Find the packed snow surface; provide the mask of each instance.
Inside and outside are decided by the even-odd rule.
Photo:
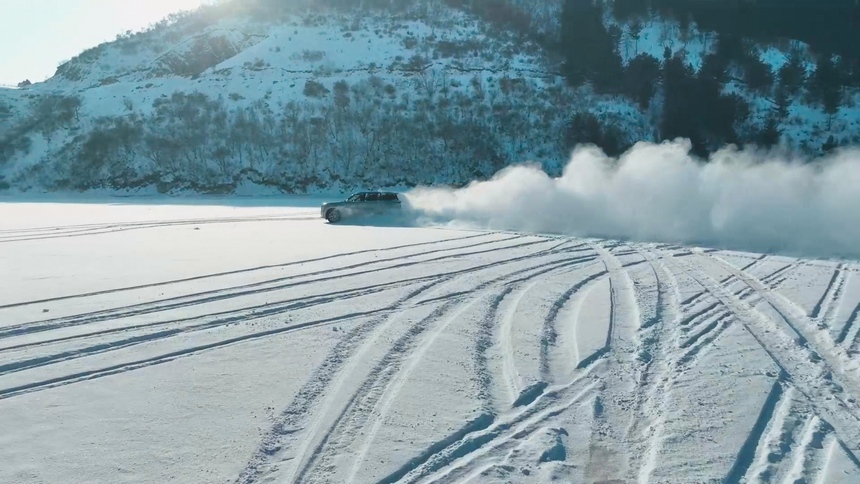
[[[320,219],[318,200],[293,204],[252,199],[240,205],[123,200],[52,203],[6,197],[0,205],[0,483],[69,482],[154,483],[383,482],[857,482],[860,477],[860,411],[856,398],[860,393],[860,282],[857,263],[504,231],[352,223],[332,225]]]

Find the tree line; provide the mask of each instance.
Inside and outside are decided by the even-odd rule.
[[[659,140],[681,137],[689,138],[697,155],[705,155],[728,143],[772,146],[780,140],[780,124],[786,121],[791,103],[802,96],[802,101],[818,105],[828,116],[828,131],[833,117],[860,85],[860,70],[853,58],[836,56],[828,43],[809,32],[790,28],[803,8],[798,8],[779,13],[783,27],[773,30],[764,18],[754,16],[745,20],[744,27],[734,27],[738,12],[748,12],[749,7],[730,2],[718,7],[711,2],[692,2],[684,0],[620,0],[607,4],[590,0],[565,0],[561,14],[561,37],[557,48],[564,57],[564,73],[573,85],[592,84],[599,93],[624,95],[646,109],[659,97]],[[713,53],[706,55],[697,73],[680,57],[667,48],[660,60],[649,54],[640,54],[624,66],[619,52],[620,28],[606,27],[603,21],[606,7],[621,19],[630,21],[632,30],[650,15],[657,14],[672,18],[698,21],[710,9],[716,9],[732,20],[723,25],[716,16],[701,26],[715,28],[715,46]],[[818,54],[813,73],[807,73],[804,55],[797,47],[791,51],[785,64],[776,72],[759,59],[755,41],[764,37],[774,41],[776,35],[796,35],[803,38],[802,32],[824,50]],[[747,91],[771,100],[773,108],[762,123],[755,124],[750,121],[751,107],[742,95],[725,93],[724,88],[731,81],[740,83]],[[619,151],[613,141],[617,136],[603,136],[582,128],[593,121],[583,124],[581,117],[573,120],[568,130],[568,137],[597,138],[609,151]],[[835,35],[856,38],[860,29],[854,30],[837,27]],[[754,6],[755,12],[768,12],[771,5],[765,0]],[[829,8],[820,3],[811,10],[833,13],[839,8]]]
[[[131,105],[124,115],[99,118],[41,164],[34,165],[28,177],[59,180],[54,188],[123,188],[155,185],[163,189],[187,188],[199,191],[229,191],[245,181],[289,191],[301,191],[336,184],[371,187],[443,182],[458,184],[490,176],[504,166],[528,159],[563,159],[566,141],[556,135],[566,123],[566,115],[555,107],[569,102],[561,88],[540,90],[521,79],[498,78],[491,86],[485,77],[475,76],[468,81],[447,78],[442,72],[414,76],[414,89],[398,90],[375,75],[351,84],[342,80],[326,86],[315,80],[306,81],[302,98],[278,104],[269,93],[261,99],[246,102],[239,95],[213,97],[201,92],[178,92],[154,100],[151,114],[142,114]]]

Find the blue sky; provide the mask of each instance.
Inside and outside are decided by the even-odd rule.
[[[138,31],[162,19],[172,12],[193,9],[209,1],[205,0],[0,0],[0,85],[14,85],[26,79],[39,82],[53,75],[58,65],[87,49],[103,42],[115,39],[117,34],[129,30]]]

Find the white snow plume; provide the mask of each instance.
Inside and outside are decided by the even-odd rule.
[[[552,178],[535,166],[523,165],[506,168],[487,181],[475,182],[461,189],[420,187],[406,193],[409,206],[423,222],[463,226],[683,244],[697,244],[740,250],[833,257],[860,258],[860,150],[846,150],[812,162],[783,155],[728,147],[712,155],[708,162],[693,157],[686,139],[658,144],[640,142],[618,159],[610,159],[594,146],[577,147],[560,177]]]

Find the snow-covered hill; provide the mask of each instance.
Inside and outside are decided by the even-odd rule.
[[[628,98],[595,94],[588,86],[572,89],[560,73],[559,63],[530,34],[557,38],[560,1],[510,0],[506,12],[515,20],[523,12],[529,12],[529,36],[503,22],[476,15],[456,1],[420,0],[393,7],[356,10],[302,6],[274,11],[259,8],[264,2],[223,2],[186,15],[175,16],[145,32],[124,36],[85,52],[60,67],[52,79],[21,89],[0,89],[0,188],[37,189],[141,189],[231,192],[244,188],[294,191],[462,182],[489,176],[507,164],[535,161],[552,173],[559,173],[569,154],[564,130],[574,113],[589,112],[622,135],[622,145],[658,137],[659,108],[642,109]],[[713,45],[709,32],[681,31],[677,24],[655,17],[634,36],[629,25],[607,17],[606,23],[621,30],[618,50],[625,62],[644,51],[661,60],[665,49],[682,54],[695,70]],[[846,104],[831,120],[818,106],[799,97],[792,101],[783,125],[785,145],[817,152],[831,134],[844,145],[857,136],[858,108]],[[760,129],[774,108],[771,96],[747,90],[740,74],[725,89],[745,96],[753,111],[746,128]],[[775,71],[784,60],[787,50],[768,45],[759,53]]]
[[[719,36],[713,32],[699,30],[694,22],[690,22],[684,29],[678,21],[655,16],[644,22],[619,22],[608,15],[604,23],[618,28],[620,35],[618,52],[625,64],[641,53],[662,60],[667,50],[673,55],[680,55],[693,72],[699,72],[706,56],[715,52]],[[781,144],[789,149],[806,154],[818,154],[831,135],[839,146],[860,145],[860,92],[848,90],[845,94],[847,101],[832,118],[825,113],[821,105],[802,95],[792,98],[787,108],[787,116],[777,125],[782,133]],[[731,78],[724,88],[724,92],[738,94],[749,103],[751,113],[741,130],[761,128],[777,109],[775,95],[772,89],[760,92],[750,89],[745,81],[744,69],[737,65],[731,65],[729,73]],[[806,43],[781,39],[770,44],[755,44],[752,49],[754,56],[766,66],[771,76],[777,81],[779,71],[789,60],[790,55],[796,51],[801,57],[801,62],[807,76],[812,76],[816,68],[817,57]]]
[[[136,36],[100,46],[61,66],[54,78],[28,89],[2,92],[18,115],[6,128],[17,140],[1,170],[7,182],[19,187],[48,186],[76,188],[156,185],[169,188],[229,189],[246,177],[256,183],[300,190],[328,187],[340,181],[354,185],[465,181],[477,176],[488,176],[506,164],[527,159],[544,160],[557,169],[564,156],[557,139],[570,113],[557,107],[584,103],[566,85],[538,46],[468,14],[434,1],[404,11],[370,10],[359,15],[331,9],[289,14],[273,21],[237,14],[218,13],[214,7]],[[620,111],[632,122],[645,126],[635,109],[594,101],[589,107],[610,117]]]
[[[0,448],[0,482],[25,484],[43,482],[182,483],[644,482],[858,482],[860,442],[860,280],[856,261],[828,261],[674,246],[483,230],[325,224],[313,199],[290,207],[271,206],[272,200],[246,200],[243,206],[141,199],[107,203],[31,203],[12,197],[0,207]]]

